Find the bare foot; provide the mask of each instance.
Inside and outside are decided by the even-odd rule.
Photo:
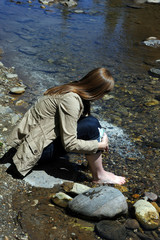
[[[117,184],[121,185],[125,183],[126,181],[125,182],[125,177],[119,176],[116,175],[110,172],[106,172],[106,171],[102,174],[104,175],[102,175],[96,180],[93,179],[93,183],[106,184]]]

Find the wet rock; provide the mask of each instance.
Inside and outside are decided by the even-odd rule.
[[[0,105],[0,110],[1,114],[5,114],[13,112],[12,111],[12,109],[11,108],[7,106],[7,107]]]
[[[154,206],[158,213],[160,213],[160,208],[156,202],[152,202],[150,203]]]
[[[68,202],[72,200],[72,198],[66,194],[62,192],[58,192],[60,193],[53,194],[51,197],[51,201],[57,205],[64,208],[68,206]]]
[[[73,188],[69,191],[76,194],[81,194],[89,190],[90,188],[91,190],[91,188],[85,185],[77,183],[74,183],[73,186]]]
[[[146,229],[148,230],[157,228],[158,227],[160,222],[159,221],[159,215],[157,211],[153,205],[145,200],[138,200],[134,205],[136,218],[141,225]]]
[[[160,77],[160,69],[156,68],[151,68],[150,71],[150,73],[156,76]]]
[[[7,73],[6,76],[8,79],[17,78],[19,76],[17,74]]]
[[[16,94],[21,94],[25,92],[25,88],[21,87],[14,87],[10,89],[10,92]]]
[[[145,200],[156,201],[158,197],[155,193],[149,192],[145,192],[144,195]]]
[[[127,219],[125,225],[126,228],[129,229],[139,229],[140,227],[140,226],[137,220],[135,219]]]
[[[148,3],[160,3],[160,0],[147,0]]]
[[[102,221],[101,221],[95,225],[95,229],[99,236],[108,240],[125,240],[126,238],[126,231],[125,226],[117,221],[104,220]]]
[[[64,182],[62,185],[62,187],[66,193],[67,192],[73,193],[77,195],[83,193],[88,190],[91,189],[91,188],[85,185],[77,183],[71,182]]]
[[[1,61],[0,63],[0,68],[5,66],[3,64]]]
[[[144,41],[143,42],[144,45],[152,47],[160,47],[160,40],[155,37],[150,37],[148,38]]]
[[[154,99],[153,99],[149,101],[148,101],[145,103],[143,104],[148,107],[153,106],[160,104],[160,102],[158,100]]]
[[[124,196],[119,190],[112,187],[104,186],[100,186],[102,187],[93,188],[89,190],[82,194],[80,194],[76,197],[70,202],[69,203],[69,208],[74,212],[82,216],[93,219],[103,219],[107,217],[112,218],[120,214],[126,214],[128,211],[128,206],[126,200]]]
[[[61,5],[62,4],[69,7],[73,7],[77,6],[77,2],[73,0],[64,0],[66,1],[61,1]]]
[[[49,4],[54,2],[54,0],[39,0],[39,2],[45,5],[49,5]]]

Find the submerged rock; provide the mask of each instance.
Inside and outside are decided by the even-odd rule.
[[[135,214],[138,221],[145,229],[149,230],[154,229],[158,227],[160,222],[159,219],[159,215],[157,211],[153,205],[145,200],[138,200],[134,205],[135,210]]]
[[[124,196],[119,190],[112,187],[104,186],[100,186],[102,187],[93,188],[89,190],[82,194],[80,194],[71,201],[68,206],[69,206],[70,210],[82,216],[93,219],[97,219],[112,218],[116,216],[116,215],[125,214],[128,212],[128,206],[126,200]]]
[[[21,94],[25,92],[25,88],[21,87],[14,87],[10,89],[10,92],[16,94]]]
[[[101,221],[95,225],[95,229],[99,236],[106,239],[111,240],[125,240],[126,238],[126,231],[125,226],[117,221],[106,220],[102,220],[104,221]]]
[[[156,68],[151,68],[150,71],[150,73],[159,77],[160,77],[160,69]]]

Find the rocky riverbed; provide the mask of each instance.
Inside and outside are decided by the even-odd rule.
[[[160,106],[160,86],[158,77],[148,76],[135,74],[133,75],[123,74],[124,84],[117,82],[113,93],[106,98],[96,103],[93,107],[94,115],[99,117],[104,127],[108,127],[107,131],[110,137],[110,150],[109,155],[104,153],[104,167],[110,171],[112,171],[119,175],[123,175],[128,179],[124,187],[113,186],[120,190],[126,198],[129,208],[129,217],[122,216],[118,219],[121,224],[126,224],[126,219],[133,217],[130,210],[135,202],[140,199],[144,199],[145,192],[151,192],[157,195],[156,199],[151,198],[150,202],[156,201],[160,206],[159,196],[160,194],[159,184],[160,186],[160,140],[159,136],[160,128],[159,120]],[[57,185],[52,188],[40,188],[34,187],[22,180],[14,179],[6,173],[6,166],[0,164],[0,179],[1,225],[0,229],[1,233],[0,240],[21,239],[38,239],[42,240],[49,239],[80,239],[101,239],[104,235],[104,230],[98,224],[95,231],[95,224],[99,221],[88,221],[68,213],[65,209],[53,204],[50,197],[53,194],[64,190],[61,185]],[[26,93],[21,94],[13,93],[13,88],[25,91],[25,87],[23,83],[16,74],[14,67],[8,68],[0,62],[0,82],[1,88],[0,109],[1,113],[0,126],[0,140],[1,156],[7,151],[6,138],[23,113],[29,106]],[[76,182],[80,182],[92,188],[97,186],[90,183],[90,175],[86,167],[86,163],[82,156],[76,155],[70,155],[70,161],[73,166],[73,171],[77,172],[72,180]],[[136,225],[136,227],[127,227],[125,239],[151,239],[158,240],[160,237],[160,228],[150,230]],[[116,79],[123,76],[115,75]],[[103,222],[103,226],[110,223]],[[112,224],[115,228],[113,221]],[[109,121],[110,125],[107,125]]]

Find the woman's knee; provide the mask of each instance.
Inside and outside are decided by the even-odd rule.
[[[101,126],[99,122],[95,117],[91,116],[87,116],[87,117],[81,119],[78,123],[77,132],[77,136],[79,139],[90,140],[97,139],[99,136],[99,132],[98,128],[101,128]]]

